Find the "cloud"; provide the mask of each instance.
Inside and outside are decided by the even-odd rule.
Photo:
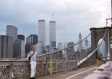
[[[45,18],[47,21],[47,22],[51,19],[55,19],[57,22],[57,40],[60,41],[64,40],[68,41],[69,40],[73,40],[77,38],[78,37],[78,33],[81,32],[85,34],[85,32],[89,32],[89,29],[90,25],[93,26],[98,27],[96,26],[104,25],[104,22],[106,17],[110,17],[110,7],[109,9],[110,3],[109,5],[110,0],[0,0],[0,23],[5,24],[14,24],[19,28],[20,32],[20,33],[24,33],[27,35],[31,33],[37,33],[37,20],[41,18]],[[27,31],[22,31],[25,30]],[[53,15],[55,16],[52,16]],[[48,26],[47,27],[48,29]],[[81,29],[82,28],[84,29]]]

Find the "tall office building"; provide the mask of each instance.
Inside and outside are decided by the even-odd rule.
[[[40,54],[44,52],[45,43],[46,39],[46,34],[45,30],[46,26],[45,28],[45,23],[46,23],[44,19],[40,19],[42,20],[38,20],[38,50],[40,53]]]
[[[13,54],[11,56],[13,58],[15,52],[14,51],[15,51],[14,48],[15,41],[17,40],[17,28],[13,25],[7,25],[7,28],[6,33],[9,39],[10,37],[12,40],[12,42],[10,44],[11,47],[13,47],[13,53],[12,51]],[[10,52],[9,55],[10,56]]]
[[[33,45],[38,43],[38,36],[36,34],[32,34],[26,38],[26,43]]]
[[[26,38],[26,43],[25,48],[26,56],[31,49],[31,46],[37,44],[38,42],[38,36],[36,34],[32,34]]]
[[[46,38],[45,31],[45,20],[41,19],[43,20],[38,20],[38,35],[39,39],[38,37],[39,43],[40,44],[41,44],[43,48],[45,45]]]
[[[83,47],[82,35],[83,34],[79,33],[79,43],[80,41],[78,49],[80,53],[82,51]]]
[[[14,44],[14,56],[13,54],[14,58],[24,58],[25,56],[25,36],[23,35],[18,35],[16,40]]]
[[[13,56],[13,47],[12,42],[13,44],[13,39],[10,37],[6,35],[0,35],[0,58],[12,58]]]
[[[7,25],[7,34],[8,36],[13,38],[14,40],[14,42],[17,38],[17,28],[13,25]]]
[[[25,41],[25,36],[20,34],[21,35],[17,35],[17,39],[20,39]]]
[[[50,41],[50,45],[52,48],[56,48],[56,21],[50,21],[49,24],[50,28],[49,32],[50,31],[49,35],[51,35],[49,37]]]

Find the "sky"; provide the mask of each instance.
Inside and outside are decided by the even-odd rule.
[[[89,32],[91,31],[89,31],[90,27],[97,27],[104,26],[105,22],[105,19],[110,17],[110,0],[0,0],[0,34],[5,34],[6,29],[6,25],[11,24],[11,25],[15,25],[18,29],[19,34],[23,34],[26,36],[30,35],[31,34],[38,34],[38,24],[37,24],[39,19],[45,19],[46,21],[46,36],[47,36],[46,40],[47,44],[49,40],[49,29],[48,22],[51,20],[55,20],[57,24],[56,23],[57,41],[60,42],[65,42],[78,40],[78,36],[79,32],[81,32],[84,38]]]

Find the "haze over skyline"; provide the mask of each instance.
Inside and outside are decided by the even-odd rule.
[[[5,31],[6,25],[10,24],[15,25],[18,29],[19,33],[25,34],[27,36],[33,33],[36,33],[37,35],[38,27],[38,23],[37,25],[39,19],[45,19],[46,21],[47,36],[47,41],[49,40],[48,37],[48,33],[49,26],[48,25],[49,20],[55,20],[57,24],[57,41],[60,42],[73,41],[78,39],[78,36],[79,32],[82,32],[83,36],[87,35],[89,32],[89,28],[92,27],[97,27],[104,26],[106,17],[107,18],[110,17],[110,0],[72,0],[0,0],[0,34],[5,34]]]

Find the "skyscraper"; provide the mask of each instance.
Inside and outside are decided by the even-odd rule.
[[[17,40],[17,30],[16,26],[12,25],[7,25],[7,28],[6,33],[9,39],[10,38],[13,40],[8,40],[9,45],[8,43],[8,45],[12,47],[13,47],[12,55],[11,53],[10,55],[11,51],[9,54],[9,56],[13,58],[15,52],[13,51],[15,51],[14,48],[15,41]],[[9,42],[12,41],[11,43]]]
[[[20,39],[25,41],[25,36],[20,34],[18,36],[17,34],[17,39]]]
[[[12,42],[13,44],[13,39],[10,37],[6,35],[0,35],[0,58],[12,58],[13,56],[13,47]]]
[[[80,31],[79,36],[79,47],[78,48],[79,52],[81,52],[83,48],[83,46],[82,35]]]
[[[45,30],[46,30],[45,24],[45,20],[43,19],[39,20],[38,21],[38,51],[41,53],[39,54],[43,53],[45,45],[46,38],[46,34]]]
[[[17,28],[13,25],[7,25],[7,33],[6,31],[7,35],[7,36],[12,37],[14,41],[17,39]]]
[[[49,32],[50,30],[49,37],[50,41],[50,45],[52,48],[56,48],[56,21],[53,21],[53,20],[49,22],[50,29]]]
[[[45,31],[45,20],[41,19],[43,20],[38,20],[38,38],[39,42],[42,46],[43,48],[45,45],[46,38]]]
[[[36,34],[32,34],[26,38],[26,43],[29,44],[33,45],[38,43],[38,36]]]
[[[23,35],[18,35],[16,40],[14,44],[14,55],[12,55],[16,58],[24,58],[25,56],[25,36]]]
[[[25,48],[26,56],[31,49],[31,46],[37,44],[38,42],[38,36],[36,34],[32,34],[26,38],[26,43]]]

